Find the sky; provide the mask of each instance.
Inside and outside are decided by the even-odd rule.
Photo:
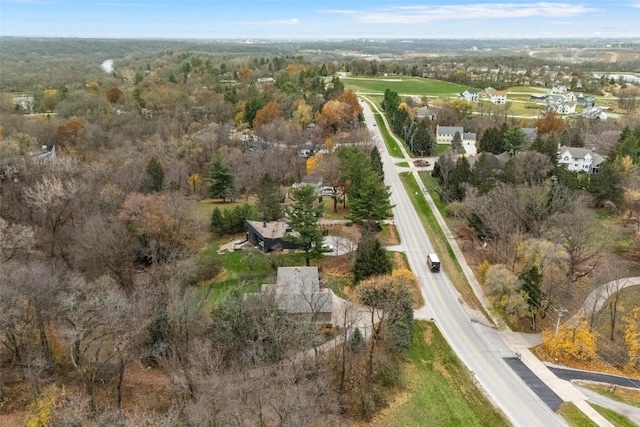
[[[615,38],[640,38],[640,0],[606,0],[575,2],[550,1],[540,2],[511,0],[494,2],[466,0],[432,1],[406,0],[325,0],[315,1],[293,0],[10,0],[0,0],[0,36],[200,39],[299,39],[368,38],[382,39],[461,38]]]

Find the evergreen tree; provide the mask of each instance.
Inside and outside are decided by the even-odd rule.
[[[460,134],[460,132],[456,131],[452,139],[451,144],[451,150],[457,153],[462,151],[463,148],[462,143],[462,137]]]
[[[314,187],[305,185],[294,190],[292,196],[294,200],[293,204],[286,209],[286,214],[290,226],[297,233],[288,235],[287,239],[291,242],[300,246],[305,252],[306,265],[310,266],[310,259],[319,257],[321,254],[321,249],[323,237],[318,222],[321,218],[324,212],[324,204],[321,202],[314,207],[314,203],[317,199]]]
[[[559,146],[557,138],[551,135],[549,137],[543,138],[539,136],[535,139],[531,146],[531,150],[536,151],[542,154],[549,156],[555,166],[557,165],[558,155],[558,146]]]
[[[211,231],[220,235],[224,235],[226,227],[225,226],[225,221],[222,212],[220,208],[216,206],[212,212],[210,224],[210,229]]]
[[[512,154],[512,155],[516,152],[521,150],[525,146],[526,140],[526,135],[522,129],[516,126],[507,130],[504,135],[504,142],[503,146],[504,150]]]
[[[217,150],[210,164],[208,177],[206,179],[209,184],[209,197],[213,199],[222,199],[223,203],[228,199],[233,200],[235,196],[234,180],[234,176],[231,172],[230,168],[223,164],[221,154]]]
[[[268,221],[276,221],[281,217],[282,213],[280,206],[280,202],[281,198],[277,184],[270,175],[269,173],[265,173],[262,177],[260,183],[257,196],[258,196],[258,201],[256,205],[256,209],[261,220]]]
[[[421,156],[432,156],[435,152],[435,142],[432,135],[425,125],[421,121],[417,127],[411,138],[410,148],[412,146],[412,151],[414,155]]]
[[[607,160],[600,165],[598,173],[590,175],[588,189],[589,193],[593,196],[596,206],[601,206],[606,200],[613,202],[617,207],[622,205],[624,193],[624,189],[622,186],[623,175],[619,167],[617,167],[614,160]]]
[[[359,185],[351,188],[350,195],[350,214],[349,219],[356,223],[367,222],[379,222],[391,216],[390,189],[371,171]]]
[[[378,146],[374,146],[371,152],[371,167],[374,173],[382,180],[384,179],[383,165],[380,153],[377,147]]]
[[[384,99],[381,104],[382,109],[386,112],[389,113],[389,112],[393,113],[397,110],[400,103],[400,98],[397,92],[386,89],[384,95]]]
[[[160,192],[163,190],[164,182],[164,171],[159,161],[156,157],[152,157],[149,161],[147,165],[146,172],[146,182],[145,187],[148,192]]]
[[[491,127],[486,130],[483,135],[478,144],[478,152],[489,152],[495,154],[500,154],[505,151],[501,133],[500,129],[495,127]]]
[[[462,155],[457,161],[455,167],[452,172],[450,183],[450,190],[449,192],[451,200],[462,201],[465,197],[465,191],[464,184],[470,181],[471,169],[468,159]]]
[[[368,233],[364,235],[359,243],[353,267],[354,281],[356,284],[369,277],[390,274],[393,268],[391,260],[387,252],[378,239]]]
[[[470,183],[478,190],[479,194],[485,194],[491,191],[495,184],[495,174],[485,154],[481,153],[478,157],[471,171],[470,179]]]

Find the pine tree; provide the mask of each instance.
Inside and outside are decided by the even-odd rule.
[[[258,200],[256,208],[260,219],[267,221],[275,221],[281,218],[282,212],[280,206],[280,202],[281,196],[280,196],[277,184],[269,174],[265,173],[261,179],[258,191]]]
[[[163,188],[164,184],[164,171],[159,161],[156,157],[152,157],[149,161],[147,165],[146,172],[146,180],[145,187],[148,192],[161,192]]]
[[[209,182],[209,197],[213,199],[221,199],[224,203],[228,199],[233,200],[235,196],[234,177],[229,167],[223,164],[221,155],[217,151],[211,162],[208,176],[206,180]]]
[[[539,271],[538,267],[535,265],[525,270],[519,275],[519,279],[522,285],[522,290],[526,292],[527,296],[527,303],[531,314],[532,324],[532,329],[536,331],[536,320],[538,312],[540,312],[542,308],[542,304],[543,292],[541,287],[542,275]]]
[[[392,206],[390,202],[390,189],[373,172],[369,172],[360,185],[351,188],[350,195],[350,214],[349,219],[356,223],[367,222],[379,222],[391,216],[391,212]]]
[[[300,246],[305,252],[306,265],[310,266],[310,259],[319,257],[321,255],[322,239],[322,232],[318,224],[324,212],[324,204],[321,202],[314,207],[314,203],[317,199],[314,187],[306,185],[294,190],[292,196],[294,200],[293,204],[287,208],[286,213],[290,227],[297,233],[288,236],[287,239],[291,242]]]
[[[373,276],[377,276],[391,274],[393,268],[391,260],[387,252],[378,239],[370,235],[365,234],[359,243],[353,267],[354,281],[356,284],[365,279]]]
[[[371,167],[374,172],[383,180],[384,178],[383,165],[380,153],[377,147],[375,146],[374,146],[371,152]]]
[[[451,150],[455,152],[461,152],[463,147],[462,144],[462,138],[459,132],[457,131],[456,131],[452,139],[451,144]]]

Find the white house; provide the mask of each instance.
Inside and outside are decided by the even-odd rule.
[[[507,91],[498,91],[496,90],[490,94],[490,101],[494,104],[500,105],[502,104],[506,104],[507,98]]]
[[[578,147],[574,147],[560,146],[558,150],[558,163],[566,166],[568,171],[588,173],[590,174],[598,172],[600,165],[605,159],[597,153],[589,149]]]
[[[478,91],[474,90],[470,90],[468,89],[463,92],[459,94],[459,98],[463,99],[469,102],[478,102],[479,100],[479,95]]]

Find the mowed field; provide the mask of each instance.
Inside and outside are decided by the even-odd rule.
[[[384,94],[385,90],[388,89],[395,91],[401,96],[406,95],[445,97],[453,96],[459,94],[469,87],[438,80],[424,78],[403,76],[395,76],[389,77],[377,76],[375,77],[342,77],[341,80],[344,84],[346,89],[356,92],[361,92],[371,94]]]

